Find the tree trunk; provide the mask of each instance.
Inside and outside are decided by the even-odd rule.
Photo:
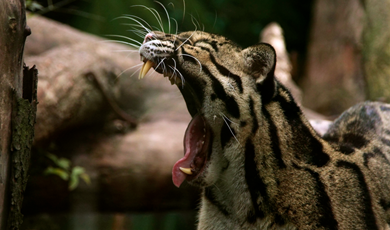
[[[317,0],[314,7],[312,27],[310,37],[310,42],[308,46],[308,51],[305,78],[301,84],[304,96],[303,101],[303,105],[323,114],[330,115],[339,114],[347,108],[365,99],[365,92],[364,75],[362,63],[362,53],[361,38],[363,29],[364,15],[364,9],[360,0],[348,0],[344,1],[330,0]]]
[[[328,115],[340,113],[349,107],[364,100],[377,100],[390,102],[390,61],[390,23],[390,0],[369,0],[365,1],[355,0],[338,1],[334,0],[317,0],[315,4],[312,28],[307,60],[306,77],[302,83],[304,95],[303,105]]]
[[[365,77],[367,85],[367,95],[369,100],[378,100],[390,102],[390,89],[389,91],[390,83],[390,30],[390,0],[370,0],[368,1],[364,1],[365,5],[364,5],[366,14],[365,27],[363,34],[363,45],[364,49],[363,53],[363,57],[365,72]]]
[[[26,36],[30,35],[30,29],[26,26],[25,5],[24,0],[9,0],[0,2],[0,69],[0,158],[0,229],[18,229],[22,222],[22,217],[21,210],[23,198],[23,192],[25,188],[27,180],[27,173],[29,165],[31,147],[33,139],[36,109],[36,100],[37,72],[34,67],[31,69],[23,68],[23,52]]]

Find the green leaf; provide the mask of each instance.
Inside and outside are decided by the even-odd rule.
[[[66,181],[69,179],[69,173],[64,170],[60,168],[56,168],[49,166],[44,172],[45,175],[56,175],[60,177],[62,179]]]
[[[69,160],[65,158],[61,158],[56,162],[58,166],[66,170],[68,170],[70,168],[70,164],[71,164],[70,160]]]
[[[73,166],[72,173],[70,174],[77,176],[78,176],[83,173],[85,173],[85,169],[84,168],[79,166],[75,166],[74,168]]]
[[[70,178],[69,185],[69,190],[73,190],[77,187],[79,182],[79,178],[76,176],[75,176],[72,174]]]
[[[78,186],[79,182],[79,177],[86,172],[84,168],[79,166],[75,166],[72,170],[70,177],[69,186],[69,190],[73,190]]]
[[[48,158],[52,160],[56,165],[66,170],[68,170],[69,169],[71,164],[70,160],[69,160],[65,158],[58,158],[56,155],[48,153],[49,154],[46,154]]]
[[[49,153],[48,153],[45,155],[55,163],[59,160],[58,159],[56,155]]]
[[[89,175],[86,173],[82,173],[80,176],[81,180],[82,178],[84,182],[89,185],[91,183]]]
[[[81,178],[85,183],[89,185],[91,182],[90,183],[90,178],[88,174],[86,173],[84,168],[79,166],[75,166],[72,170],[70,177],[69,186],[69,190],[73,190],[78,186],[79,182],[79,178]]]

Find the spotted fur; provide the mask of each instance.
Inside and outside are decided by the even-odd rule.
[[[201,114],[206,122],[210,125],[212,134],[212,146],[207,158],[207,164],[203,173],[189,183],[203,188],[199,217],[198,229],[363,229],[389,229],[390,215],[390,105],[373,102],[367,102],[354,106],[337,119],[326,134],[322,137],[315,132],[287,89],[274,78],[276,55],[272,46],[262,43],[243,49],[224,37],[203,32],[186,32],[175,35],[153,32],[149,33],[140,49],[140,54],[145,61],[152,61],[157,71],[174,80],[183,95],[191,115]]]

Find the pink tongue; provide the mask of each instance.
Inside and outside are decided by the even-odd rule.
[[[205,151],[204,147],[208,145],[208,140],[205,140],[207,135],[206,127],[205,122],[201,115],[195,115],[189,124],[185,133],[185,136],[183,141],[184,147],[185,156],[175,163],[173,167],[172,174],[172,179],[175,186],[179,187],[188,175],[184,173],[180,169],[180,167],[187,168],[194,168],[194,160],[197,155],[201,152]],[[204,159],[205,155],[200,153],[200,157]],[[193,170],[193,175],[190,176],[195,176]]]

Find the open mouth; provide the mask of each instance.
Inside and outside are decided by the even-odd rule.
[[[159,64],[157,64],[150,60],[148,60],[144,59],[141,55],[141,60],[145,62],[144,63],[139,73],[139,79],[141,79],[145,77],[145,76],[153,66],[154,70],[159,73],[164,75],[164,77],[168,77],[171,83],[171,85],[175,84],[179,86],[183,85],[182,84],[182,81],[180,77],[177,76],[174,71],[170,71],[169,69],[164,69],[164,68],[161,61]]]
[[[184,148],[184,157],[177,161],[174,165],[172,171],[172,178],[174,185],[178,187],[182,184],[184,180],[191,181],[199,177],[203,172],[210,154],[212,140],[211,129],[204,116],[199,111],[200,103],[190,86],[181,87],[182,83],[180,77],[174,77],[174,73],[165,72],[162,68],[158,67],[152,60],[146,60],[141,56],[141,60],[145,62],[141,69],[139,77],[140,79],[144,77],[152,67],[158,72],[163,74],[165,77],[169,77],[171,84],[176,84],[179,88],[186,102],[189,111],[192,116],[193,117],[188,126],[185,133],[183,142]]]
[[[207,161],[207,157],[210,150],[211,142],[211,130],[209,126],[203,116],[196,114],[193,118],[189,124],[185,133],[183,142],[184,148],[184,157],[177,161],[173,167],[172,174],[172,179],[175,186],[179,187],[186,178],[188,182],[196,178],[202,173],[205,167]]]

